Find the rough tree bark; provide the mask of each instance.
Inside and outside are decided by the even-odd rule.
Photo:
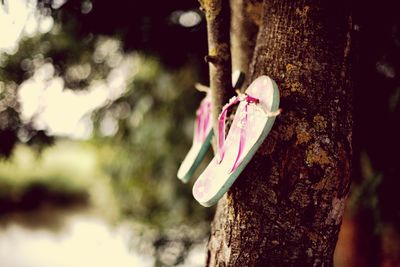
[[[253,159],[223,199],[219,202],[212,226],[208,249],[207,266],[333,266],[333,254],[338,235],[350,183],[351,161],[351,136],[352,130],[351,101],[350,52],[352,23],[348,4],[346,0],[332,1],[308,0],[263,0],[261,21],[250,69],[249,79],[252,80],[263,74],[271,76],[277,83],[280,89],[282,114],[278,117],[270,134]]]

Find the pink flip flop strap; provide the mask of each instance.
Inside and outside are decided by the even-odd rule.
[[[249,104],[248,101],[244,107],[244,116],[241,121],[240,124],[240,133],[239,146],[238,153],[236,157],[235,161],[230,171],[231,174],[237,167],[239,162],[239,159],[243,151],[246,140],[245,128],[247,123],[247,109]]]
[[[247,111],[249,103],[259,103],[259,99],[246,94],[242,96],[237,96],[231,99],[229,103],[225,105],[222,111],[219,116],[218,121],[218,150],[219,156],[218,163],[220,163],[223,159],[225,151],[224,145],[225,141],[225,129],[226,125],[225,124],[227,112],[232,106],[242,101],[246,101],[244,108],[244,115],[240,122],[240,136],[238,153],[236,157],[235,161],[230,172],[234,171],[237,167],[239,162],[240,157],[243,151],[246,141],[245,127],[247,123]]]
[[[219,157],[218,162],[219,163],[222,161],[224,154],[225,131],[226,125],[226,118],[228,110],[234,105],[238,103],[239,102],[239,98],[240,97],[236,96],[232,98],[231,98],[228,104],[224,106],[218,118],[218,137],[217,141],[218,145],[218,153]]]
[[[194,138],[197,142],[204,142],[207,136],[207,130],[209,127],[211,111],[211,104],[209,96],[206,96],[201,102],[199,107],[197,111],[196,112],[196,124]]]

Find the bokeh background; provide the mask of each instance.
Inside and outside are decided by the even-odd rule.
[[[195,111],[203,95],[192,87],[197,82],[208,84],[208,67],[203,58],[207,52],[206,27],[204,17],[196,0],[145,1],[55,0],[0,0],[0,266],[10,267],[131,266],[203,266],[206,253],[205,247],[214,210],[200,207],[191,197],[191,183],[184,185],[176,179],[177,168],[191,144]],[[335,257],[335,266],[400,266],[400,198],[398,193],[400,162],[400,107],[400,19],[395,1],[357,1],[353,5],[355,63],[354,90],[353,184]]]

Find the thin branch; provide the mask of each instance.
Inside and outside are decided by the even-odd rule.
[[[215,132],[217,131],[217,125],[218,115],[222,109],[223,105],[228,102],[229,98],[234,95],[231,82],[231,63],[230,40],[230,11],[229,0],[199,0],[201,5],[201,9],[205,12],[207,24],[208,38],[208,54],[205,58],[206,62],[209,63],[210,84],[212,100],[213,126]]]
[[[198,91],[207,93],[210,89],[210,88],[202,84],[198,83],[197,82],[194,86]]]

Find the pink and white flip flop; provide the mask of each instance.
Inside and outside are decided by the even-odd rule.
[[[188,153],[182,163],[178,171],[177,176],[182,182],[186,183],[190,179],[200,163],[203,159],[210,145],[213,134],[212,125],[211,100],[211,93],[209,88],[204,86],[199,85],[200,89],[199,90],[206,92],[206,96],[201,102],[199,107],[196,112],[196,118],[195,125],[193,142],[191,147]],[[234,88],[239,88],[244,80],[244,74],[239,71],[235,71],[232,75],[232,82]]]
[[[200,105],[196,113],[196,117],[194,134],[193,143],[188,153],[182,163],[179,169],[177,174],[178,178],[184,182],[187,182],[193,174],[199,164],[204,157],[210,145],[211,140],[213,133],[212,129],[211,108],[211,94],[208,90],[206,97],[202,100]]]
[[[207,207],[214,205],[230,187],[249,162],[270,131],[277,115],[279,114],[279,91],[275,82],[267,76],[260,76],[249,86],[245,93],[232,98],[229,103],[225,106],[219,116],[218,143],[218,153],[203,172],[195,183],[193,189],[193,195],[200,204]],[[225,122],[228,109],[237,104],[239,104],[233,120],[232,125],[225,140]]]

